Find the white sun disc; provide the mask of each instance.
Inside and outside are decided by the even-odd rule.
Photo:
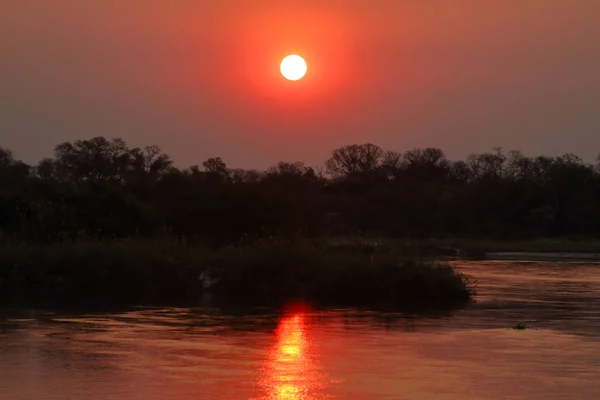
[[[293,54],[288,56],[283,59],[280,65],[281,74],[287,79],[293,81],[299,80],[305,76],[307,72],[307,63],[301,56]]]

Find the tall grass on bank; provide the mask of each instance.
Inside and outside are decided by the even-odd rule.
[[[249,244],[216,249],[171,238],[154,239],[131,239],[106,241],[88,240],[49,245],[0,243],[0,296],[11,298],[69,300],[119,301],[137,304],[148,301],[178,301],[197,298],[203,289],[198,277],[202,271],[209,269],[219,281],[211,290],[219,295],[248,303],[271,303],[300,298],[319,302],[349,305],[370,304],[414,303],[427,304],[461,302],[469,300],[473,293],[473,285],[468,277],[457,272],[450,266],[405,255],[390,247],[380,248],[363,244],[349,244],[342,246],[303,240],[264,240]]]
[[[542,238],[515,240],[497,240],[482,238],[451,238],[401,239],[388,238],[373,236],[375,237],[345,237],[329,239],[332,245],[343,247],[348,246],[356,246],[361,243],[365,246],[376,247],[380,249],[392,249],[414,257],[451,257],[474,258],[484,258],[490,253],[514,252],[547,253],[579,253],[583,254],[600,253],[600,239],[594,238],[574,238],[566,237]]]
[[[201,266],[200,262],[204,257],[203,248],[188,246],[185,242],[171,239],[153,240],[132,239],[116,240],[105,240],[83,239],[78,241],[45,245],[4,243],[0,245],[0,296],[14,299],[51,301],[74,300],[97,302],[112,302],[163,299],[181,299],[194,293],[188,293],[197,282],[198,270]]]

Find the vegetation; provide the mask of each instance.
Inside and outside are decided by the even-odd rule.
[[[472,156],[463,161],[449,161],[440,149],[416,149],[401,153],[386,151],[372,144],[353,145],[335,149],[323,168],[312,168],[300,162],[282,162],[265,171],[230,169],[221,158],[212,158],[186,169],[175,168],[170,158],[157,147],[129,148],[123,140],[99,138],[58,144],[52,157],[30,166],[15,159],[9,150],[0,149],[0,235],[13,240],[48,243],[85,236],[106,237],[153,236],[166,233],[201,239],[218,246],[269,236],[345,236],[366,235],[391,238],[415,238],[448,237],[524,241],[534,238],[579,237],[597,237],[600,232],[600,164],[587,164],[574,155],[529,158],[515,151],[504,154],[501,150]]]
[[[491,253],[561,253],[582,254],[586,253],[590,256],[595,256],[600,253],[600,239],[571,237],[535,238],[504,240],[499,240],[480,238],[424,238],[420,239],[398,238],[377,238],[353,237],[349,241],[360,241],[366,243],[376,243],[380,246],[401,249],[408,254],[419,257],[423,256],[428,257],[432,256],[457,258],[478,258],[485,257]],[[337,243],[341,239],[335,239]]]
[[[474,287],[469,278],[456,272],[449,266],[404,256],[396,252],[363,245],[342,247],[315,241],[263,239],[251,244],[212,248],[167,238],[156,239],[83,240],[58,244],[5,244],[0,247],[0,294],[6,299],[70,300],[87,298],[101,302],[180,301],[197,298],[203,287],[197,277],[209,268],[218,282],[209,290],[224,293],[246,303],[275,303],[295,298],[313,300],[323,303],[352,304],[379,304],[418,303],[434,304],[464,302],[472,295]]]
[[[352,145],[334,150],[323,167],[312,168],[301,162],[281,162],[265,171],[232,169],[218,157],[184,169],[174,168],[172,160],[157,147],[131,148],[121,139],[95,138],[56,145],[54,156],[31,166],[15,159],[9,150],[0,148],[0,289],[5,295],[74,296],[192,296],[198,292],[198,273],[208,266],[217,266],[221,275],[220,289],[249,298],[266,297],[272,299],[295,295],[334,301],[352,301],[456,300],[468,298],[469,282],[450,268],[419,260],[425,255],[454,255],[509,250],[535,243],[549,250],[558,243],[579,248],[599,248],[594,240],[600,232],[600,164],[587,164],[574,155],[529,158],[516,151],[475,154],[462,161],[449,161],[440,149],[416,149],[401,153],[384,150],[372,144]],[[562,238],[585,237],[589,240],[566,243]],[[364,238],[384,238],[371,243]],[[359,242],[340,238],[359,237]]]

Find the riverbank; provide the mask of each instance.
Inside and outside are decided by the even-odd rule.
[[[558,253],[526,252],[499,252],[495,253],[488,253],[484,256],[487,260],[510,261],[525,261],[570,262],[579,262],[600,263],[600,253]]]
[[[70,302],[87,300],[141,304],[154,301],[192,301],[206,291],[247,303],[276,303],[298,298],[319,302],[350,305],[407,303],[432,304],[444,304],[469,301],[473,294],[473,285],[468,276],[457,273],[452,267],[440,262],[417,257],[396,247],[367,245],[358,243],[341,245],[303,240],[265,240],[246,245],[222,247],[217,249],[172,238],[155,239],[89,240],[49,245],[0,243],[0,296],[5,300],[39,300],[50,299]]]
[[[458,240],[450,244],[456,248],[461,249],[465,256],[480,257],[487,257],[485,255],[505,253],[527,253],[531,254],[536,253],[549,255],[556,254],[572,254],[582,256],[596,254],[600,253],[600,240],[591,238],[582,239],[562,238],[540,238],[538,239],[501,241],[485,240]]]
[[[568,259],[600,259],[600,240],[591,238],[582,239],[562,238],[545,238],[522,240],[502,240],[454,238],[407,239],[371,238],[347,238],[333,240],[336,245],[352,244],[359,240],[365,245],[381,248],[392,248],[417,257],[428,257],[473,258],[477,259],[498,258],[517,259],[522,256],[527,257],[563,258]]]

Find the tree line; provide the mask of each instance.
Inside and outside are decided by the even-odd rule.
[[[597,164],[586,163],[575,155],[527,157],[518,151],[504,152],[498,148],[491,152],[471,155],[465,160],[451,162],[440,148],[415,149],[404,152],[387,151],[371,143],[345,146],[334,150],[324,166],[315,168],[300,162],[280,162],[264,171],[229,168],[221,158],[215,157],[185,169],[176,168],[171,158],[158,147],[130,148],[123,139],[95,138],[62,143],[55,147],[53,156],[32,166],[15,159],[8,149],[0,147],[0,236],[11,240],[49,242],[69,240],[82,236],[120,237],[168,234],[201,239],[217,245],[268,236],[374,235],[392,237],[485,237],[499,239],[562,236],[594,236],[600,233],[600,157]]]

